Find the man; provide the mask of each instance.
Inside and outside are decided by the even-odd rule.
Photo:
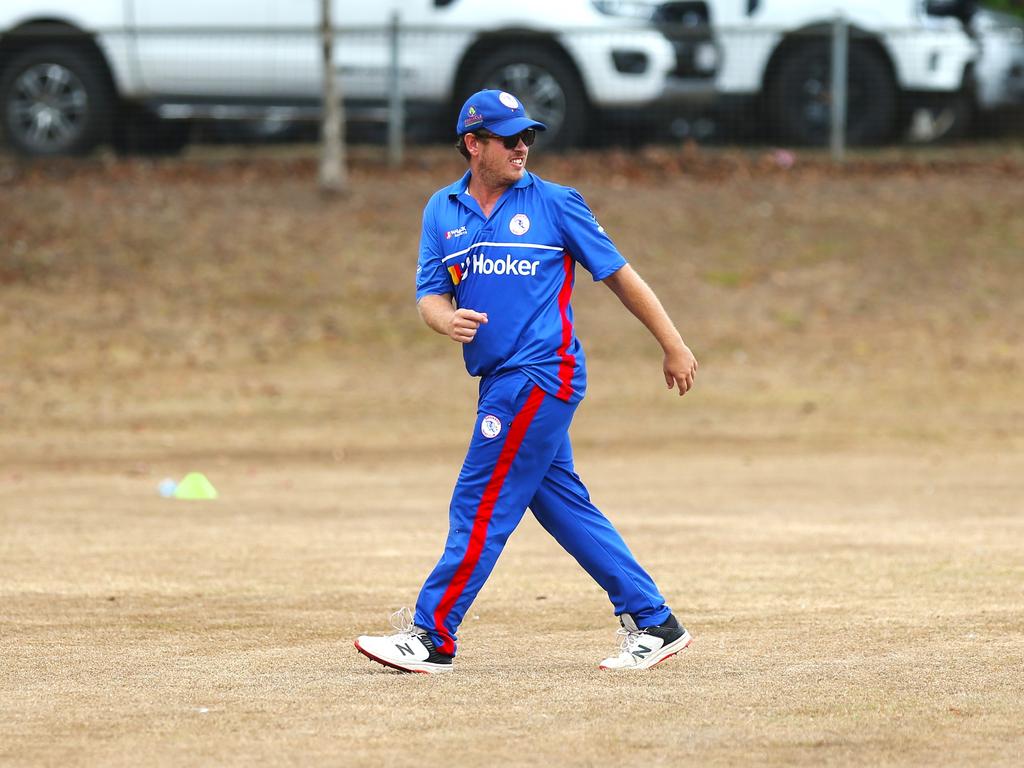
[[[664,380],[682,396],[692,387],[698,364],[653,292],[623,259],[576,190],[544,181],[526,170],[526,161],[537,131],[546,126],[528,117],[518,98],[506,92],[487,90],[472,95],[462,108],[457,124],[458,148],[470,166],[462,180],[434,194],[425,208],[417,274],[417,303],[426,325],[462,345],[468,373],[481,378],[476,427],[450,504],[450,527],[444,553],[420,592],[414,617],[406,608],[393,616],[397,635],[359,637],[354,644],[361,653],[389,667],[409,672],[436,673],[452,670],[458,626],[491,571],[505,543],[529,507],[539,522],[607,592],[622,626],[621,652],[602,661],[600,669],[647,669],[684,649],[692,638],[672,614],[650,576],[638,564],[614,527],[592,503],[574,468],[568,428],[586,387],[585,356],[574,331],[570,302],[576,263],[606,284],[664,348]]]

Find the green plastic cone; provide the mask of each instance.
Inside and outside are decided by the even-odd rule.
[[[193,472],[186,475],[178,485],[174,493],[174,498],[186,500],[210,500],[218,498],[218,492],[204,474],[197,472]]]

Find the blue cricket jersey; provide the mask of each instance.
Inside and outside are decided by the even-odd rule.
[[[546,392],[567,402],[579,402],[586,390],[585,354],[574,330],[571,302],[576,263],[582,264],[597,282],[609,277],[626,263],[577,190],[548,182],[528,172],[502,195],[488,220],[468,191],[469,171],[460,181],[433,194],[424,211],[417,276],[417,302],[425,295],[453,294],[459,307],[487,313],[489,322],[480,326],[473,341],[462,346],[468,373],[485,378],[519,369]]]

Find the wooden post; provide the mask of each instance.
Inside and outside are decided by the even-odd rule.
[[[400,167],[403,160],[404,127],[405,123],[400,55],[401,49],[401,29],[400,15],[396,10],[391,17],[389,40],[390,57],[389,74],[388,140],[388,162],[391,167]]]
[[[335,74],[333,55],[333,28],[331,16],[331,0],[321,0],[321,36],[323,85],[323,111],[321,131],[321,157],[319,173],[319,184],[321,193],[331,195],[347,193],[348,189],[344,139],[344,120],[343,107]]]

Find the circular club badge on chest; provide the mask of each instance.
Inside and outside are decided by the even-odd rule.
[[[486,415],[482,420],[480,429],[482,434],[485,438],[494,438],[500,434],[502,427],[502,423],[496,416],[490,415]]]
[[[514,235],[520,236],[524,235],[530,228],[530,219],[524,214],[517,214],[510,219],[509,228]]]

